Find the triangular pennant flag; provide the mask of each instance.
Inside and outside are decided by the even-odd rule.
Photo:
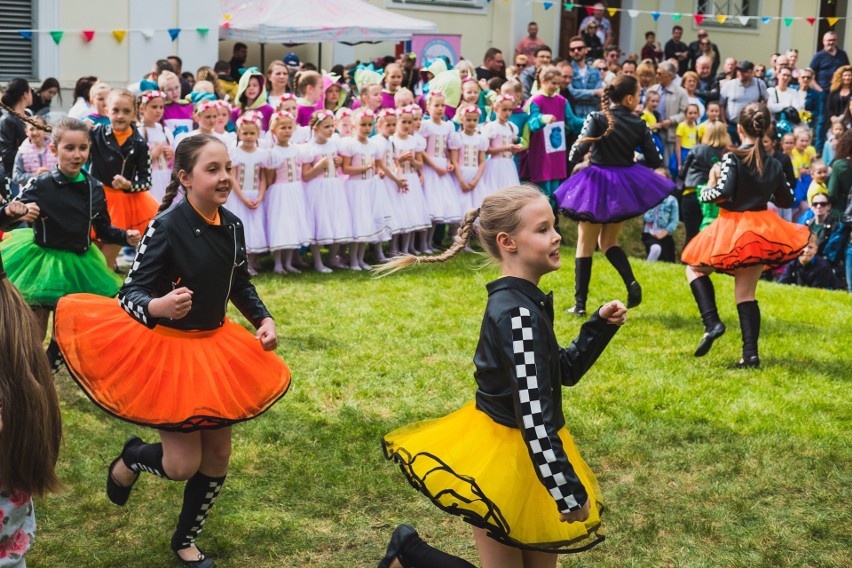
[[[817,18],[809,17],[805,19],[809,24],[813,26]]]
[[[607,10],[610,16],[610,17],[614,17],[618,11],[620,9],[613,7],[611,7],[607,9]]]
[[[745,26],[748,25],[749,19],[751,19],[747,16],[740,16],[736,19],[738,19],[741,24],[741,25]]]
[[[49,33],[53,40],[57,46],[59,44],[65,32],[61,31],[50,31]]]
[[[587,13],[588,16],[590,16],[594,15],[594,7],[592,6],[586,6],[585,9]]]
[[[682,18],[682,14],[678,13],[675,13],[672,15],[672,19],[675,23],[676,22]]]
[[[631,10],[627,10],[628,13],[631,18],[636,18],[639,14],[640,13],[639,10],[629,9]]]
[[[179,35],[182,29],[178,28],[167,29],[172,41],[175,41]]]
[[[229,21],[232,17],[232,15],[227,13],[225,14],[223,14],[223,18],[225,21]]]
[[[31,39],[32,37],[32,31],[30,30],[21,30],[17,32],[24,38],[27,39]]]
[[[762,17],[761,20],[763,24],[769,24],[771,20],[771,18],[769,17]]]
[[[718,15],[717,14],[716,19],[720,24],[724,24],[726,20],[727,22],[728,16],[726,15]]]
[[[651,15],[654,21],[657,21],[660,17],[660,12],[652,12]]]
[[[545,2],[543,3],[545,11],[546,10],[549,10],[553,5],[553,3],[551,2]]]
[[[154,34],[154,30],[152,29],[141,29],[140,32],[146,39],[150,39],[152,38]]]
[[[196,30],[200,35],[205,36],[208,34],[209,30],[209,28],[205,27],[198,27],[200,28],[196,28]]]
[[[705,17],[703,14],[694,14],[693,17],[695,21],[696,25],[701,25]]]
[[[125,30],[112,30],[112,34],[115,38],[119,44],[122,43],[124,38],[125,38],[127,31]]]
[[[839,18],[837,17],[828,17],[826,19],[828,23],[829,27],[833,27],[839,20]]]
[[[574,4],[572,3],[565,3],[564,6],[565,10],[570,11],[574,9]]]
[[[83,30],[82,33],[86,42],[91,42],[95,34],[95,30]]]
[[[225,29],[229,29],[230,27],[230,22],[225,22],[221,27]],[[504,3],[508,3],[508,0],[504,0]]]
[[[793,20],[793,18],[784,18],[784,23],[786,27],[788,27],[792,24]]]

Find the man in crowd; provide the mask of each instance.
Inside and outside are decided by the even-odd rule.
[[[536,22],[530,22],[528,25],[528,36],[520,41],[515,48],[515,54],[523,54],[527,56],[528,60],[532,59],[535,55],[536,50],[540,47],[545,45],[545,42],[537,37],[538,30],[538,26]]]
[[[172,66],[179,79],[181,86],[181,98],[184,98],[191,92],[192,88],[187,79],[182,76],[182,59],[176,55],[171,55],[166,58]]]
[[[729,81],[735,78],[737,62],[736,58],[729,57],[724,60],[722,71],[717,75],[717,79],[721,88]]]
[[[536,71],[551,63],[552,57],[552,51],[547,45],[541,45],[536,50],[534,56],[534,65],[526,67],[520,76],[520,80],[523,86],[525,99],[530,97],[535,77]]]
[[[242,75],[241,69],[245,68],[245,63],[247,59],[247,45],[241,42],[236,42],[233,47],[232,57],[229,62],[230,70],[230,76],[234,81],[239,82],[239,80]]]
[[[585,59],[586,47],[583,40],[579,35],[569,39],[569,52],[572,62],[574,79],[571,85],[570,90],[577,104],[573,107],[575,114],[579,117],[584,118],[592,112],[598,109],[600,102],[600,98],[603,93],[603,81],[600,72],[587,64]]]
[[[700,28],[697,31],[697,39],[689,44],[688,48],[689,54],[689,68],[696,71],[696,66],[698,58],[702,56],[703,52],[701,48],[702,46],[702,41],[709,42],[710,50],[715,54],[715,61],[721,61],[719,49],[717,45],[710,40],[709,35],[706,29]]]
[[[681,41],[683,33],[683,29],[680,25],[675,25],[672,30],[672,38],[665,44],[664,51],[665,60],[675,58],[678,62],[678,67],[677,74],[681,75],[687,71],[689,67],[689,49],[688,45]]]
[[[712,74],[712,59],[708,56],[702,55],[695,61],[695,70],[699,77],[699,83],[695,94],[706,104],[712,101],[718,101],[720,97],[720,88],[718,78]]]
[[[658,111],[663,119],[658,123],[658,133],[664,145],[665,151],[664,159],[668,162],[669,157],[673,155],[676,135],[677,125],[684,120],[688,101],[687,91],[673,83],[679,69],[670,61],[664,61],[658,65],[656,73],[657,83],[648,88],[649,92],[657,92],[660,97]]]
[[[736,67],[737,77],[729,81],[720,89],[720,103],[723,109],[728,125],[728,131],[734,144],[739,145],[740,141],[736,128],[740,111],[748,104],[754,102],[765,102],[768,98],[767,88],[763,80],[754,78],[754,64],[747,60],[743,60]]]
[[[814,88],[822,92],[822,99],[821,108],[824,107],[834,72],[842,66],[849,65],[849,59],[846,53],[837,47],[837,36],[835,32],[829,31],[823,35],[823,48],[814,55],[809,66],[815,73],[816,84]],[[817,152],[821,152],[826,138],[825,121],[820,119],[817,123],[817,132],[816,136]]]
[[[476,69],[476,77],[478,81],[483,79],[487,81],[495,77],[502,76],[504,72],[504,64],[502,51],[493,47],[488,49],[485,53],[482,65]]]

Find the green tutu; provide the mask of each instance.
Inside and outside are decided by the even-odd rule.
[[[122,279],[107,268],[104,256],[95,246],[91,246],[85,253],[79,254],[74,252],[41,247],[34,242],[32,229],[26,228],[12,231],[9,238],[0,242],[0,252],[9,279],[20,292],[30,306],[55,306],[59,299],[69,294],[80,293],[89,293],[109,297],[115,296],[122,285]]]

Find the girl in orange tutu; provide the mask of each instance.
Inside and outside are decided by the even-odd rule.
[[[142,231],[157,212],[158,203],[148,193],[151,186],[151,159],[147,143],[135,126],[137,120],[136,99],[130,91],[125,89],[112,89],[107,98],[107,115],[111,124],[95,126],[92,133],[91,174],[103,184],[107,199],[107,206],[111,220],[118,228]],[[120,247],[105,243],[102,251],[110,268],[114,267]]]
[[[785,221],[767,209],[767,202],[772,199],[778,208],[788,208],[793,204],[793,192],[786,180],[781,164],[773,157],[767,155],[761,141],[771,122],[771,116],[765,104],[751,103],[743,108],[738,119],[737,132],[744,143],[739,149],[724,155],[721,167],[717,164],[711,170],[707,185],[701,191],[699,200],[704,203],[717,203],[720,208],[719,216],[687,244],[682,254],[682,261],[688,265],[686,273],[704,325],[705,332],[694,354],[703,357],[726,329],[718,316],[714,288],[708,274],[717,271],[735,275],[735,296],[742,334],[743,348],[738,367],[759,367],[758,342],[760,327],[760,311],[755,295],[758,282],[763,271],[786,263],[800,255],[808,241],[808,228]]]
[[[231,451],[231,425],[259,416],[283,396],[289,385],[289,368],[272,352],[277,346],[275,323],[257,294],[247,272],[243,222],[223,207],[232,188],[231,163],[226,146],[214,136],[200,134],[184,139],[176,149],[174,170],[159,214],[147,227],[133,265],[115,302],[87,295],[67,296],[57,309],[57,339],[72,375],[95,404],[120,419],[160,430],[160,443],[147,444],[133,435],[107,470],[107,497],[115,504],[124,505],[141,471],[172,480],[186,480],[183,505],[170,546],[184,565],[205,568],[215,565],[195,546],[195,540],[225,480]],[[226,306],[230,300],[258,330],[254,335],[226,318]],[[186,198],[169,210],[179,187],[184,189]]]
[[[578,338],[566,348],[559,348],[553,328],[553,299],[537,287],[541,277],[560,268],[560,238],[549,201],[534,187],[519,186],[502,189],[484,198],[481,208],[468,211],[452,247],[436,257],[400,257],[383,266],[379,271],[394,271],[415,263],[441,262],[451,258],[467,246],[475,220],[482,245],[501,266],[502,277],[487,285],[489,297],[475,355],[476,400],[444,418],[405,426],[383,437],[385,456],[399,464],[411,484],[430,498],[438,507],[474,525],[474,538],[483,567],[505,566],[546,568],[556,566],[558,553],[584,551],[603,540],[600,514],[602,503],[596,479],[576,449],[564,422],[561,387],[574,385],[588,371],[626,318],[626,308],[617,300],[600,307],[582,327]],[[381,566],[462,566],[440,562],[439,553],[427,546],[405,525],[396,531]]]

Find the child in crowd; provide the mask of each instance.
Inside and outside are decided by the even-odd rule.
[[[204,134],[213,136],[219,138],[219,136],[215,131],[215,127],[218,120],[218,115],[220,106],[217,101],[205,100],[201,100],[194,104],[194,120],[198,127],[191,131],[181,133],[174,138],[174,144],[175,148],[186,137],[198,134]],[[226,144],[226,140],[222,136],[221,140]]]
[[[151,184],[150,195],[159,204],[162,200],[171,176],[171,165],[174,155],[173,145],[174,138],[170,130],[162,124],[162,120],[166,96],[164,92],[156,90],[143,92],[139,99],[139,109],[141,120],[137,126],[140,134],[147,143],[151,160]]]
[[[677,125],[675,144],[675,150],[671,157],[669,165],[669,170],[674,178],[677,176],[688,153],[697,144],[697,122],[699,115],[699,109],[697,105],[693,104],[688,104],[686,108],[684,120]]]
[[[476,132],[481,114],[477,106],[467,106],[457,111],[456,118],[460,118],[462,131],[455,136],[451,142],[451,162],[460,190],[458,194],[459,204],[462,211],[478,208],[484,199],[490,192],[490,188],[486,187],[482,180],[486,164],[486,153],[489,143],[488,138]]]
[[[698,126],[697,140],[699,141],[703,140],[705,131],[709,126],[714,124],[723,120],[723,115],[721,111],[721,106],[718,101],[711,101],[707,103],[705,114],[705,120],[701,122]],[[657,93],[657,97],[659,100],[659,93]]]
[[[657,125],[660,121],[660,117],[657,111],[660,101],[660,94],[656,91],[648,91],[645,95],[645,106],[640,116],[647,125],[652,134],[652,138],[656,147],[662,155],[664,152],[664,145],[658,132],[659,128]]]
[[[260,269],[256,256],[269,250],[269,245],[266,230],[266,216],[264,200],[267,187],[267,177],[264,171],[264,165],[268,160],[268,150],[259,149],[258,144],[263,117],[258,113],[250,111],[237,118],[237,146],[230,150],[234,177],[233,192],[228,201],[229,208],[243,221],[248,259],[248,273],[254,277]]]
[[[353,124],[351,119],[353,112],[350,108],[345,107],[338,110],[335,114],[335,130],[334,139],[338,141],[350,137],[353,131]]]
[[[385,271],[398,270],[412,264],[443,262],[455,256],[468,244],[477,221],[479,240],[487,252],[501,267],[502,277],[487,285],[489,295],[476,352],[476,401],[443,418],[409,425],[387,434],[382,441],[385,457],[397,463],[410,482],[446,512],[459,516],[474,526],[474,539],[483,566],[556,567],[558,553],[579,552],[602,542],[601,501],[597,479],[582,458],[568,432],[562,410],[561,387],[575,385],[591,367],[626,320],[627,310],[618,300],[605,304],[583,325],[577,338],[568,348],[558,348],[553,329],[553,300],[538,287],[541,277],[560,268],[559,247],[561,240],[550,205],[536,188],[513,186],[488,195],[480,208],[468,212],[451,249],[436,257],[400,257],[381,268]],[[392,543],[380,566],[390,566],[394,560],[405,566],[471,566],[467,563],[425,545],[413,531]]]
[[[335,125],[333,112],[324,110],[314,111],[309,123],[313,133],[313,140],[303,146],[302,178],[305,184],[306,206],[309,226],[312,230],[311,248],[315,271],[329,274],[332,270],[329,266],[340,269],[347,268],[339,260],[338,255],[341,244],[352,242],[352,230],[343,178],[340,173],[342,158],[339,153],[339,143],[333,138]],[[322,262],[320,246],[328,246],[328,266]]]
[[[835,149],[836,145],[835,140],[839,140],[842,135],[846,130],[846,127],[840,122],[832,122],[827,143],[823,146],[822,160],[830,166],[835,156]]]
[[[403,69],[398,63],[391,63],[386,66],[384,70],[381,108],[396,108],[399,106],[396,101],[396,96],[400,89],[403,79]],[[409,104],[413,104],[413,94],[412,100]]]
[[[89,397],[103,410],[126,421],[158,430],[160,442],[148,444],[135,435],[128,438],[118,456],[107,466],[106,495],[113,504],[125,506],[142,471],[167,480],[184,481],[182,506],[169,546],[180,563],[195,568],[212,568],[215,563],[198,548],[196,540],[227,478],[231,453],[232,425],[259,416],[281,398],[289,388],[290,376],[287,366],[274,353],[277,343],[275,323],[251,283],[246,269],[242,222],[224,207],[232,181],[228,149],[213,136],[197,135],[185,139],[176,151],[173,176],[159,214],[146,231],[144,241],[117,300],[79,294],[63,299],[57,310],[57,339],[73,377]],[[226,309],[230,300],[258,331],[254,334],[227,318]],[[187,197],[168,211],[180,185]]]
[[[47,125],[43,116],[35,115],[32,119],[32,123],[27,123],[25,127],[27,138],[20,146],[16,155],[12,175],[12,181],[22,187],[32,178],[51,171],[57,164],[56,156],[51,151],[47,143],[45,131]]]
[[[811,182],[811,164],[817,157],[816,150],[811,144],[811,133],[807,126],[800,126],[795,128],[793,134],[795,138],[795,144],[791,152],[791,158],[794,167],[798,175],[798,181],[794,191],[794,198],[793,213],[794,221],[803,212],[807,209],[806,198],[807,191]]]
[[[426,232],[433,226],[429,208],[424,191],[424,182],[425,174],[419,171],[423,167],[424,155],[420,142],[413,135],[414,105],[398,110],[396,131],[391,140],[394,153],[394,158],[399,165],[399,174],[404,183],[406,189],[396,193],[397,205],[394,210],[399,210],[402,218],[407,220],[404,226],[407,230],[401,234],[399,251],[403,254],[418,250],[418,243],[414,242],[414,236],[419,237],[419,251],[431,252]],[[445,121],[442,125],[449,126]],[[436,111],[441,110],[436,106]]]
[[[679,219],[679,209],[677,199],[672,195],[668,195],[661,203],[646,212],[643,217],[643,229],[642,240],[646,250],[648,262],[660,261],[674,263],[676,262],[675,249],[673,234],[677,227]],[[655,171],[664,177],[668,177],[669,173],[665,168],[659,168]]]
[[[163,116],[163,124],[176,136],[184,132],[188,132],[193,129],[193,106],[191,102],[181,98],[181,85],[178,76],[174,73],[170,71],[163,71],[158,77],[157,82],[160,90],[165,93],[166,97]]]
[[[515,101],[513,95],[503,94],[497,97],[494,107],[495,119],[482,127],[482,134],[490,142],[486,152],[488,156],[483,177],[483,184],[491,192],[504,187],[519,185],[518,171],[514,158],[523,149],[523,145],[517,142],[519,136],[518,127],[510,120],[514,109]]]
[[[94,112],[88,115],[87,118],[93,125],[109,125],[110,121],[107,115],[107,99],[110,93],[111,89],[110,85],[104,82],[99,82],[92,86],[90,93],[90,102]]]
[[[459,131],[461,124],[460,112],[467,108],[475,108],[479,111],[479,122],[485,122],[486,112],[490,114],[490,109],[480,105],[480,98],[481,88],[474,78],[465,78],[462,82],[462,90],[461,101],[458,106],[456,113],[453,119],[454,124]]]
[[[298,96],[297,103],[297,123],[301,126],[309,126],[313,114],[319,107],[319,102],[322,97],[322,76],[315,71],[308,70],[299,72],[296,77],[297,92]]]
[[[265,199],[265,224],[269,247],[274,259],[274,272],[279,274],[300,272],[293,262],[301,247],[309,245],[312,238],[311,230],[308,225],[304,189],[302,182],[302,157],[298,148],[291,143],[293,133],[297,126],[295,115],[287,111],[279,111],[271,118],[270,129],[277,143],[269,150],[267,161],[264,165],[266,169],[268,187]]]
[[[414,225],[406,207],[403,198],[397,195],[407,192],[407,183],[401,175],[401,166],[396,159],[392,141],[397,125],[397,111],[393,109],[381,109],[378,114],[376,125],[376,135],[371,139],[378,147],[383,157],[377,164],[380,174],[384,181],[385,195],[379,198],[386,203],[390,216],[388,224],[388,231],[390,238],[389,255],[394,256],[399,253],[400,236],[406,233],[410,236],[414,229]],[[380,244],[376,249],[377,260],[384,260],[384,255]]]
[[[705,123],[704,136],[699,144],[692,148],[687,155],[679,174],[684,186],[681,201],[680,211],[685,227],[685,245],[700,231],[704,215],[698,197],[698,192],[707,182],[711,170],[714,165],[721,162],[723,155],[731,144],[726,125],[720,121]]]
[[[508,95],[513,98],[514,104],[509,120],[517,129],[520,143],[522,147],[520,151],[514,155],[514,161],[518,171],[518,176],[522,181],[529,180],[526,161],[529,144],[530,132],[528,124],[529,118],[529,114],[523,107],[524,103],[523,86],[518,80],[509,80],[501,86],[501,95]]]
[[[403,87],[399,89],[396,93],[394,97],[394,102],[395,106],[393,108],[397,109],[415,104],[415,98],[413,93],[408,89]]]
[[[444,120],[445,98],[441,92],[431,91],[428,97],[427,111],[430,119],[422,123],[418,133],[426,139],[426,146],[423,152],[423,188],[428,206],[428,212],[433,224],[421,241],[419,251],[428,254],[432,252],[431,246],[435,229],[434,224],[456,224],[461,221],[463,212],[458,196],[458,190],[453,177],[454,167],[449,158],[450,142],[455,133],[453,123]]]
[[[265,76],[257,68],[253,67],[244,72],[240,79],[236,98],[230,119],[235,124],[240,116],[251,110],[261,118],[261,128],[264,133],[268,130],[269,121],[274,110],[267,102],[267,92],[265,88]]]

